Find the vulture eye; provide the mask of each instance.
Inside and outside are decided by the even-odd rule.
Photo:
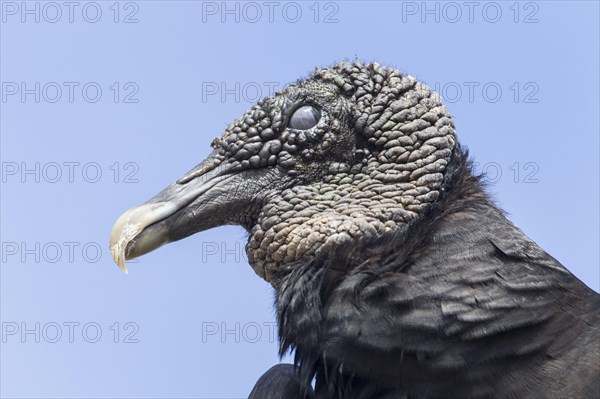
[[[310,129],[316,125],[319,121],[321,117],[321,113],[320,109],[314,106],[310,105],[303,105],[296,109],[290,118],[288,126],[293,129],[304,130]]]

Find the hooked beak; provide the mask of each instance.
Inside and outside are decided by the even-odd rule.
[[[171,229],[167,220],[186,208],[207,192],[227,179],[232,164],[223,165],[215,150],[209,157],[196,167],[141,206],[130,209],[120,216],[113,227],[110,237],[110,243],[111,255],[118,266],[127,273],[125,260],[133,259],[149,252],[173,240],[171,236]]]
[[[174,183],[167,187],[154,197],[142,205],[130,209],[120,216],[114,225],[110,237],[110,246],[111,254],[116,264],[127,274],[126,261],[148,253],[167,243],[175,241],[204,230],[226,224],[240,224],[240,213],[247,212],[253,202],[260,198],[266,189],[275,186],[281,186],[288,177],[276,168],[239,171],[239,166],[225,160],[215,150],[200,164]]]

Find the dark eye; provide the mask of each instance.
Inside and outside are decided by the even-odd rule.
[[[290,118],[288,125],[291,129],[305,130],[309,129],[315,126],[319,121],[321,117],[321,113],[320,109],[314,106],[310,105],[303,105],[296,109]]]

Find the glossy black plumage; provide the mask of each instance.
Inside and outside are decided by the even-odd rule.
[[[278,399],[283,398],[314,399],[314,394],[310,386],[304,386],[293,365],[289,364],[279,364],[274,366],[262,375],[257,382],[248,399]]]
[[[283,268],[277,278],[277,307],[282,350],[294,349],[302,380],[307,384],[316,376],[316,398],[599,398],[600,296],[587,287],[513,225],[485,194],[479,180],[472,175],[465,155],[458,147],[453,156],[453,168],[447,176],[443,195],[423,219],[402,231],[346,246],[306,261],[300,260]]]
[[[453,121],[440,96],[413,77],[378,63],[344,62],[317,70],[310,76],[262,100],[229,125],[222,136],[212,141],[213,152],[198,166],[143,205],[123,213],[111,232],[111,252],[121,268],[125,261],[171,242],[219,225],[239,224],[249,232],[246,249],[252,269],[275,288],[281,352],[294,351],[296,368],[286,364],[269,370],[257,383],[252,397],[299,399],[311,394],[313,380],[317,399],[442,398],[600,398],[600,296],[586,286],[512,224],[492,202],[469,165],[467,154],[460,146]]]

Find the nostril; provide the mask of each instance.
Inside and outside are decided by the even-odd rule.
[[[176,181],[176,184],[186,184],[192,180],[209,172],[222,165],[223,161],[222,157],[217,154],[218,150],[215,150],[202,162]]]

